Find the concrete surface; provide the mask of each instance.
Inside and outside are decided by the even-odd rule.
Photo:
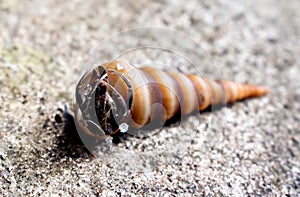
[[[0,110],[0,195],[9,196],[99,196],[142,196],[178,196],[300,196],[300,51],[300,19],[299,14],[300,4],[297,0],[285,1],[266,0],[262,1],[230,1],[215,0],[207,2],[174,0],[153,2],[144,1],[123,3],[116,1],[15,1],[0,0]],[[71,106],[74,84],[78,77],[79,65],[90,49],[96,47],[99,42],[113,34],[126,29],[144,26],[158,26],[176,29],[189,35],[211,54],[219,69],[223,78],[243,82],[249,82],[267,86],[272,91],[266,97],[239,102],[227,108],[186,118],[179,129],[174,125],[163,129],[159,134],[146,139],[130,138],[118,147],[110,146],[111,152],[104,152],[102,157],[96,158],[81,146],[69,144],[67,139],[61,137],[61,131],[53,125],[53,118],[58,107]],[[158,149],[168,142],[180,144],[180,137],[174,138],[180,132],[185,133],[191,131],[194,140],[186,148],[185,154],[178,157],[172,153],[169,161],[162,154],[143,154],[152,149]],[[195,125],[198,120],[205,125],[217,123],[225,119],[225,124],[220,128],[216,128],[203,139],[203,133],[199,132]],[[203,67],[205,74],[210,75]]]

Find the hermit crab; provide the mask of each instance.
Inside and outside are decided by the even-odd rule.
[[[268,90],[267,88],[260,86],[236,83],[224,80],[209,80],[197,75],[187,75],[176,71],[162,70],[150,66],[138,67],[125,62],[117,61],[114,61],[95,66],[84,74],[79,81],[76,87],[75,98],[75,121],[82,131],[90,136],[102,139],[120,132],[139,129],[147,127],[151,129],[159,126],[179,113],[182,115],[187,115],[198,110],[204,110],[211,105],[231,103],[235,101],[251,97],[257,97],[267,94]]]

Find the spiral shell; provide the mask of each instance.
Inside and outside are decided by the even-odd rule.
[[[255,97],[264,95],[268,92],[267,88],[259,86],[244,84],[240,84],[223,80],[210,80],[194,75],[187,75],[173,71],[161,70],[146,66],[141,68],[137,68],[130,64],[124,62],[114,61],[96,67],[92,70],[86,72],[79,82],[76,88],[76,92],[75,119],[77,123],[84,132],[94,137],[103,138],[108,135],[111,135],[119,131],[126,132],[129,128],[138,129],[155,121],[164,122],[170,119],[179,113],[183,115],[187,115],[197,110],[203,110],[212,105],[221,104],[225,104],[250,97]]]

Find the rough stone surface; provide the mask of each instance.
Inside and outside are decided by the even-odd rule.
[[[293,0],[287,2],[271,0],[257,1],[229,1],[215,0],[207,2],[174,0],[153,2],[147,1],[71,1],[8,1],[0,0],[0,111],[0,195],[9,196],[60,196],[119,196],[152,196],[157,195],[180,196],[300,196],[300,41],[299,37],[300,31],[299,1]],[[103,151],[103,157],[96,158],[79,145],[71,145],[62,140],[60,130],[53,126],[53,117],[57,107],[72,106],[72,97],[80,63],[92,48],[96,47],[99,42],[113,34],[126,29],[144,26],[154,26],[167,27],[181,31],[189,35],[196,41],[211,55],[223,78],[241,82],[248,82],[265,85],[270,88],[270,94],[265,97],[236,103],[229,107],[203,114],[191,116],[183,120],[179,128],[174,125],[164,128],[156,135],[145,139],[131,138],[117,147],[108,144],[109,156]],[[178,156],[170,151],[170,160],[166,161],[166,154],[148,154],[165,147],[166,142],[174,145],[182,143],[179,133],[189,132],[193,134],[193,140],[182,155]],[[201,130],[210,126],[210,131],[204,138]],[[203,68],[203,74],[212,75]],[[215,124],[223,121],[221,128]]]

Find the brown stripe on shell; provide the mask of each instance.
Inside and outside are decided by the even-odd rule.
[[[211,105],[224,104],[225,102],[225,97],[224,90],[221,84],[216,81],[212,80],[209,80],[205,79],[206,83],[208,86],[210,92],[211,98]]]
[[[188,75],[188,76],[192,82],[194,87],[194,89],[198,99],[198,108],[199,110],[203,110],[207,108],[211,103],[211,96],[209,88],[207,83],[205,79],[202,78],[195,75]]]
[[[179,106],[179,100],[178,96],[179,93],[176,81],[169,75],[164,71],[162,70],[158,70],[151,67],[145,67],[141,68],[143,71],[148,73],[158,85],[161,93],[162,99],[162,103],[166,111],[166,120],[172,118],[178,112]]]
[[[194,91],[192,81],[185,75],[178,72],[174,72],[169,71],[168,74],[175,79],[178,85],[178,87],[181,92],[182,96],[180,99],[180,103],[181,113],[184,115],[186,115],[197,109],[198,105],[198,101],[197,96]]]
[[[162,92],[158,83],[154,80],[150,74],[141,70],[146,80],[146,81],[144,85],[146,85],[148,89],[150,97],[150,106],[147,106],[150,113],[148,117],[147,124],[155,120],[160,120],[163,122],[165,122],[166,118],[166,111],[164,106],[163,105],[163,99]]]
[[[163,113],[164,110],[162,108],[158,108],[153,104],[162,104],[162,94],[160,90],[158,85],[149,74],[146,73],[141,70],[140,70],[135,74],[139,74],[142,79],[143,80],[137,80],[139,76],[133,77],[133,87],[134,91],[133,96],[133,105],[131,109],[132,120],[132,124],[133,122],[135,128],[139,128],[143,126],[148,124],[154,117],[159,115],[160,117],[158,118],[165,118],[165,115]]]

